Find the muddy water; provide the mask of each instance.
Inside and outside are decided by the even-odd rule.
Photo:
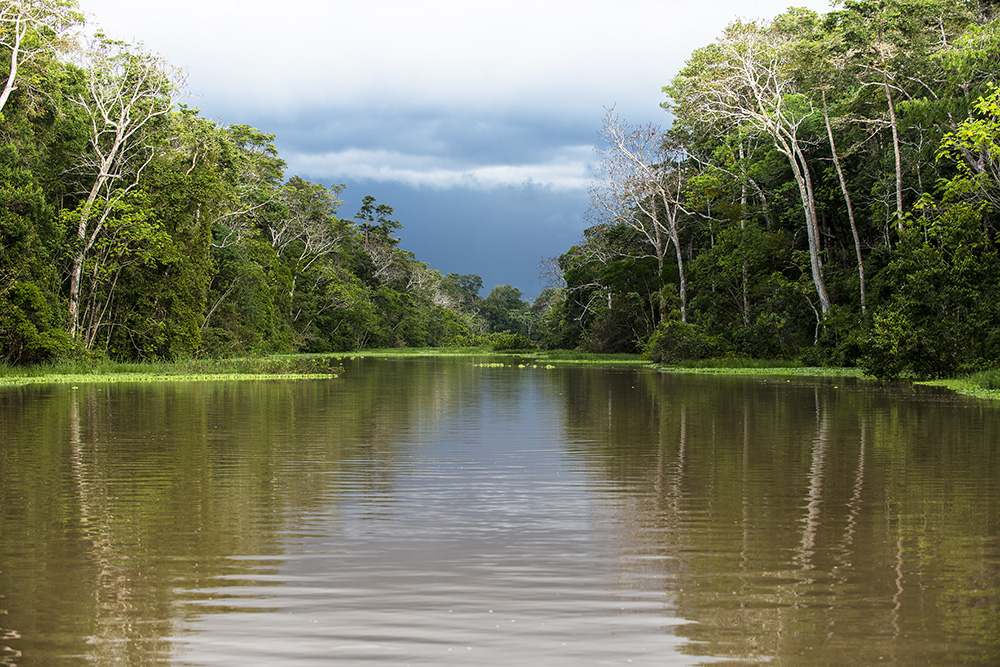
[[[345,664],[577,665],[816,664],[1000,664],[1000,409],[941,391],[823,379],[675,376],[639,369],[494,367],[468,359],[354,360],[337,380],[42,386],[0,389],[0,665],[312,665]]]

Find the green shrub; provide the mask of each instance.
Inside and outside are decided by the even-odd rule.
[[[696,325],[674,320],[660,324],[649,340],[643,354],[655,363],[666,364],[677,364],[683,361],[712,358],[726,355],[726,345],[720,338],[708,334],[700,327]]]
[[[981,388],[991,390],[1000,390],[1000,369],[993,369],[974,374],[969,379],[970,383]]]
[[[47,362],[69,353],[73,344],[67,332],[61,328],[52,303],[38,286],[31,283],[15,282],[6,294],[0,295],[0,359],[12,364],[27,364]]]
[[[526,349],[531,349],[535,347],[533,341],[522,333],[500,332],[495,332],[487,336],[488,341],[491,348],[496,351],[504,351]]]

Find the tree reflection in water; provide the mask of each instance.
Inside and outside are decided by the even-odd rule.
[[[941,392],[827,379],[706,377],[660,374],[646,370],[480,368],[469,360],[369,361],[348,364],[348,381],[307,384],[88,385],[0,390],[0,627],[0,664],[184,662],[178,647],[228,625],[210,620],[262,618],[248,627],[299,636],[298,615],[259,614],[301,605],[338,627],[364,632],[363,620],[423,638],[409,649],[431,651],[460,631],[468,642],[497,647],[496,660],[529,655],[561,632],[577,644],[545,655],[549,665],[599,651],[632,651],[640,640],[665,652],[634,655],[652,663],[697,664],[718,659],[802,664],[875,663],[1000,663],[1000,410]],[[447,608],[474,605],[493,597],[537,622],[502,643],[454,622]],[[326,591],[337,591],[330,609],[309,606]],[[422,620],[397,607],[401,599],[423,610]],[[600,634],[613,621],[619,636]]]
[[[695,622],[678,631],[696,642],[687,649],[695,655],[808,664],[840,664],[846,654],[860,665],[893,659],[902,664],[966,661],[985,665],[1000,658],[1000,522],[997,409],[941,392],[843,380],[757,379],[671,375],[638,377],[635,390],[625,386],[634,380],[613,374],[592,374],[567,391],[568,424],[598,477],[612,479],[632,496],[620,529],[625,551],[633,556],[656,553],[681,617]],[[611,409],[592,410],[587,397],[618,396]],[[601,442],[591,436],[598,430],[612,435]],[[618,384],[611,390],[586,384]]]

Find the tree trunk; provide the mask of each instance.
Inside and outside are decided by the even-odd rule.
[[[854,215],[852,202],[840,162],[836,147],[829,116],[825,93],[823,93],[823,105],[824,117],[833,161],[838,177],[846,207],[855,247],[858,266],[860,289],[860,300],[862,313],[866,313],[866,284],[864,266],[860,239]]]
[[[811,176],[804,156],[796,143],[792,143],[790,151],[786,154],[793,172],[800,194],[806,219],[806,226],[812,277],[820,303],[820,310],[824,315],[829,311],[831,304],[825,284],[820,257],[820,248],[818,227],[811,181]]]
[[[686,312],[686,281],[682,249],[680,245],[679,234],[676,224],[672,224],[670,230],[670,234],[672,242],[675,248],[678,267],[679,281],[679,294],[681,305],[681,318],[682,322],[687,323]]]
[[[14,41],[11,46],[9,74],[3,90],[0,94],[0,111],[4,108],[11,94],[16,88],[16,80],[18,68],[18,59],[20,54],[22,38],[24,37],[26,28],[22,27],[21,21],[19,19],[13,27],[14,37]]]
[[[742,139],[739,144],[739,156],[742,174],[740,208],[741,247],[742,273],[741,278],[742,282],[741,286],[742,290],[742,319],[745,327],[749,327],[749,295],[748,286],[749,272],[748,261],[746,255],[746,238],[745,234],[746,226],[747,189],[746,180],[746,175],[744,166],[745,154]]]
[[[658,280],[656,281],[659,285],[658,295],[659,317],[659,323],[667,322],[668,313],[667,306],[666,289],[662,281],[663,272],[665,261],[665,249],[661,245],[655,249],[658,265]]]
[[[93,231],[89,230],[94,203],[109,177],[110,160],[105,160],[101,166],[101,172],[92,186],[80,215],[77,232],[80,245],[73,259],[71,274],[69,301],[70,325],[70,335],[72,339],[77,337],[80,319],[80,303],[82,288],[82,279],[83,267],[88,253],[94,244],[103,224],[103,215]]]
[[[895,164],[895,182],[897,213],[897,230],[902,232],[903,217],[902,172],[899,133],[893,98],[892,96],[887,73],[882,71],[884,88],[887,100],[892,133]]]

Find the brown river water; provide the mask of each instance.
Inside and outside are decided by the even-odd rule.
[[[654,665],[1000,665],[1000,406],[934,389],[827,378],[673,375],[642,368],[488,366],[476,358],[350,359],[340,379],[53,385],[0,388],[0,665]]]

